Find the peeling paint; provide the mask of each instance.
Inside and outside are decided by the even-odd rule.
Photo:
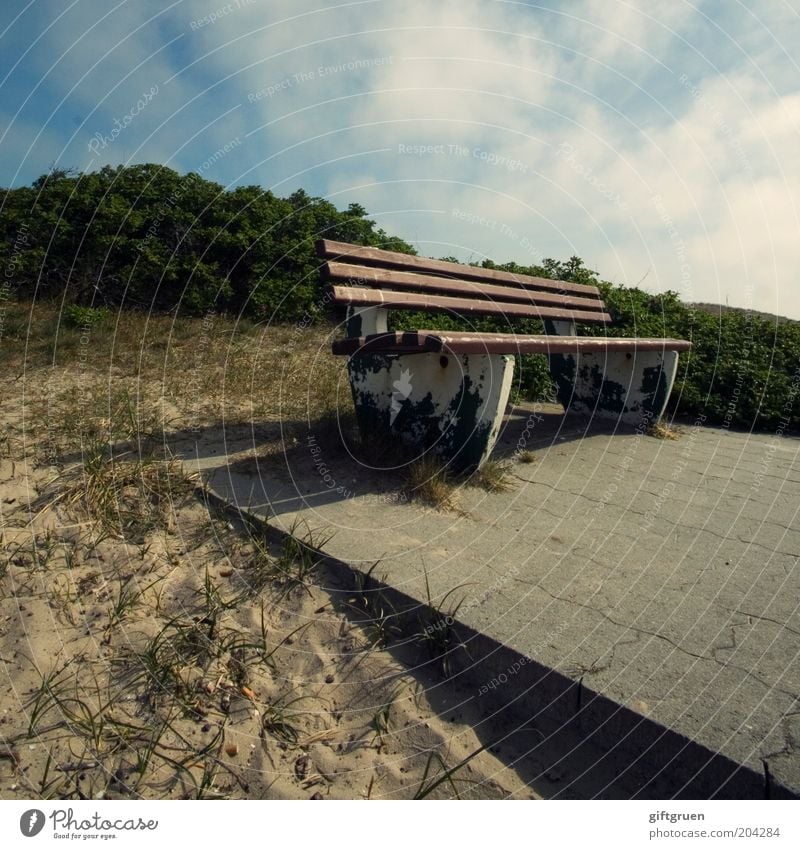
[[[559,401],[567,408],[606,418],[611,418],[636,425],[646,418],[656,422],[662,415],[671,391],[677,369],[678,353],[670,351],[640,351],[635,353],[609,352],[604,354],[584,353],[576,355],[554,354],[549,357],[551,375],[556,385]]]
[[[390,444],[398,439],[418,447],[420,453],[433,452],[457,471],[476,468],[487,458],[499,434],[513,378],[514,358],[506,355],[476,355],[442,356],[437,353],[400,355],[353,355],[348,365],[357,420],[363,438],[380,440]],[[404,390],[400,398],[395,387],[403,380]]]

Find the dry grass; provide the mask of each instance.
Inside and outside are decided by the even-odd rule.
[[[682,434],[682,430],[663,421],[657,421],[649,426],[646,431],[647,435],[658,439],[669,440],[678,440]]]
[[[440,511],[460,512],[460,508],[458,496],[458,484],[452,480],[445,466],[435,458],[423,458],[409,465],[406,470],[406,477],[405,490],[410,500],[414,500]]]
[[[62,499],[76,515],[94,520],[102,532],[120,539],[141,542],[149,532],[158,529],[167,530],[175,525],[175,506],[190,496],[199,485],[197,474],[188,474],[181,463],[174,459],[158,459],[152,456],[117,459],[108,447],[100,444],[89,447],[81,467],[69,470],[58,483],[59,494],[50,503]]]
[[[518,461],[524,464],[529,464],[534,463],[537,459],[535,452],[528,450],[524,450],[517,455]]]
[[[509,479],[512,472],[510,463],[503,461],[487,460],[468,480],[469,484],[491,493],[497,493],[509,491],[514,487]]]
[[[326,326],[265,326],[212,313],[201,319],[127,312],[112,315],[102,324],[89,330],[71,326],[63,320],[55,303],[9,303],[2,337],[2,354],[10,369],[20,374],[47,368],[54,378],[69,369],[79,384],[74,403],[90,407],[97,399],[89,389],[99,377],[118,390],[124,384],[131,398],[138,402],[142,384],[147,383],[150,393],[149,404],[168,425],[179,408],[185,425],[200,426],[225,418],[227,422],[259,420],[298,423],[349,410],[352,406],[344,359],[330,356],[330,328]],[[107,392],[100,402],[110,404]]]

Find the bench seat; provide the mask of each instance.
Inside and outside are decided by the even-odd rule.
[[[370,353],[399,354],[430,352],[461,354],[563,354],[588,352],[601,355],[605,352],[670,351],[684,352],[692,349],[689,341],[663,338],[586,337],[576,336],[530,335],[429,330],[397,331],[335,340],[331,351],[336,355],[349,355]]]

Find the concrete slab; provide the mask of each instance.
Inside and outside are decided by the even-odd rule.
[[[209,438],[183,448],[221,498],[261,516],[284,532],[301,525],[330,537],[325,552],[359,570],[375,569],[388,586],[420,605],[461,602],[456,618],[470,634],[481,635],[569,685],[618,705],[629,718],[627,729],[641,728],[631,716],[694,742],[703,751],[717,753],[785,791],[800,793],[800,439],[687,425],[676,442],[563,416],[558,408],[515,408],[508,417],[494,457],[512,461],[512,491],[491,494],[464,484],[459,491],[462,512],[440,512],[404,500],[396,470],[366,465],[344,450],[339,432],[314,426],[284,442],[283,450],[266,452],[260,433],[231,432],[224,446]],[[603,722],[592,733],[604,751],[614,750],[621,727]],[[511,702],[526,688],[517,673],[502,684]],[[476,674],[476,687],[498,667],[487,657]],[[520,446],[535,453],[534,463],[520,463],[516,453]],[[698,785],[676,777],[697,794]],[[671,757],[659,769],[669,771]]]

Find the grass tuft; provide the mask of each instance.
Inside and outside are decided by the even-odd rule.
[[[83,456],[83,464],[64,473],[63,487],[59,497],[69,506],[83,512],[98,523],[101,530],[118,539],[141,542],[150,530],[171,528],[173,507],[178,500],[189,497],[197,488],[198,475],[186,473],[181,463],[173,458],[162,460],[153,457],[117,458],[107,444],[97,442],[88,446]]]
[[[669,440],[678,440],[682,434],[681,430],[662,421],[658,421],[651,424],[646,431],[647,435],[658,439]]]
[[[511,474],[511,465],[505,461],[488,460],[469,478],[469,484],[477,487],[487,492],[496,493],[510,491],[513,487],[509,478]]]
[[[458,485],[452,481],[446,467],[439,461],[435,459],[423,458],[409,465],[406,472],[405,490],[409,499],[418,501],[437,510],[458,512],[460,508],[458,496]]]

